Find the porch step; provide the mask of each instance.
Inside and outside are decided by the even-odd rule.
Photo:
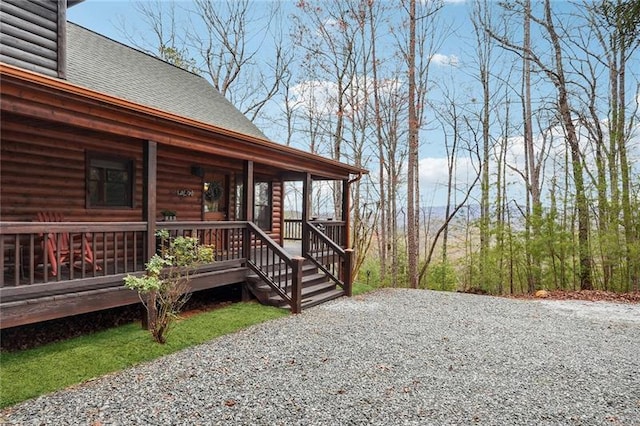
[[[324,274],[320,272],[316,266],[310,263],[303,264],[302,279],[302,308],[304,309],[345,295],[344,291],[340,288]],[[247,281],[249,289],[261,304],[279,307],[287,307],[288,303],[256,274],[252,273],[247,276]]]
[[[345,292],[341,289],[335,287],[333,290],[321,293],[318,294],[307,299],[303,298],[302,305],[302,309],[304,309],[324,303],[331,300],[339,298],[345,296]]]
[[[303,276],[310,274],[316,273],[317,271],[317,267],[312,263],[308,260],[305,260],[302,267],[302,272]],[[280,266],[276,266],[273,265],[266,267],[266,271],[271,271],[277,268],[283,268]],[[254,273],[250,273],[248,277],[249,278],[258,278],[257,274]]]
[[[315,285],[313,284],[321,283],[326,281],[326,276],[321,273],[316,272],[310,273],[302,276],[303,291],[308,287]],[[256,275],[252,274],[246,279],[252,283],[256,291],[265,292],[271,292],[271,288],[268,284],[263,281]]]
[[[303,287],[302,292],[302,300],[301,305],[302,309],[309,308],[340,297],[344,296],[345,292],[341,289],[336,287],[335,283],[327,281],[308,287]],[[275,293],[264,302],[261,303],[272,306],[283,308],[289,307],[288,303]]]

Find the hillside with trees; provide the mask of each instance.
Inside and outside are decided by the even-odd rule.
[[[359,278],[389,286],[481,291],[496,294],[530,294],[538,290],[601,290],[625,292],[640,291],[640,3],[633,0],[560,2],[527,0],[446,2],[409,0],[300,0],[295,3],[197,0],[190,4],[158,2],[140,3],[137,9],[150,37],[140,39],[125,20],[120,30],[140,48],[204,76],[274,140],[369,169],[371,173],[353,185],[353,229]],[[425,184],[425,176],[435,171],[443,175],[436,187]],[[341,187],[326,188],[318,196],[339,199]],[[464,55],[442,54],[456,45]]]

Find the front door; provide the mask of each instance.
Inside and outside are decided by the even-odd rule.
[[[207,174],[203,186],[203,217],[205,221],[222,221],[227,220],[228,214],[228,176],[223,174]]]
[[[228,175],[216,173],[206,173],[203,185],[203,221],[223,221],[228,220],[229,180]],[[215,245],[217,251],[226,251],[228,239],[225,230],[218,230],[209,234],[207,243]]]

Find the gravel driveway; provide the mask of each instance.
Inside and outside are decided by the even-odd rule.
[[[479,424],[484,425],[640,425],[640,305],[621,305],[603,302],[529,301],[462,294],[412,290],[382,290],[362,296],[339,300],[307,310],[302,314],[268,322],[149,363],[59,392],[23,403],[2,412],[8,424],[94,425],[239,424],[254,425],[344,425],[348,424],[409,425]]]

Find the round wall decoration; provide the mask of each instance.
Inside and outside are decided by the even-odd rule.
[[[205,195],[205,199],[208,201],[217,201],[221,198],[223,193],[223,188],[222,186],[219,182],[215,181],[209,183],[208,188],[204,195]]]

